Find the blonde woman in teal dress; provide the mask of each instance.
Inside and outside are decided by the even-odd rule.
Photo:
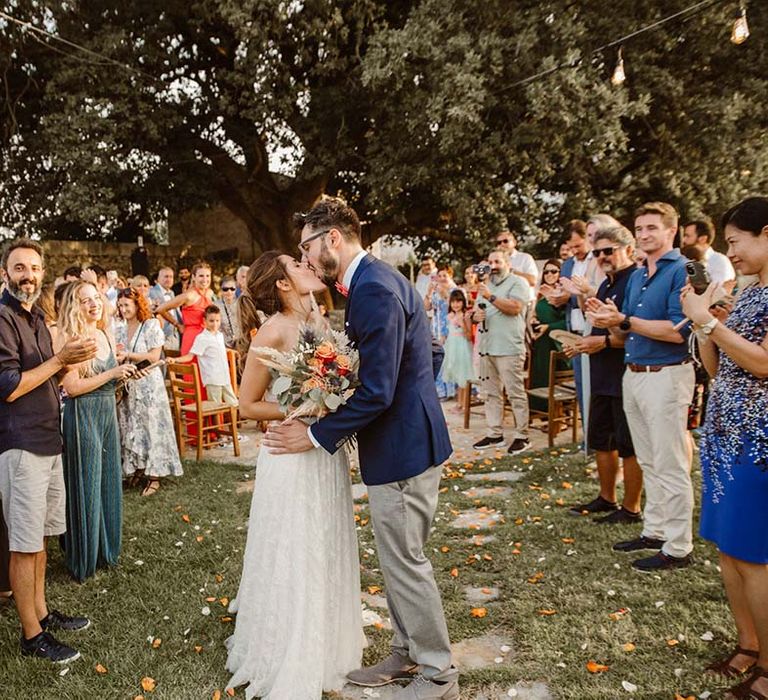
[[[122,502],[122,482],[120,448],[115,397],[115,382],[132,376],[136,368],[132,364],[117,365],[111,338],[107,334],[103,300],[95,286],[83,281],[73,281],[64,292],[60,309],[58,345],[62,345],[72,337],[93,337],[97,343],[97,355],[93,360],[70,369],[62,381],[66,396],[63,409],[64,472],[67,495],[66,565],[75,579],[82,581],[94,574],[97,568],[117,563],[121,546]]]

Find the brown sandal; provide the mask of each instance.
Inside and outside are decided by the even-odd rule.
[[[748,650],[737,646],[728,656],[712,663],[706,667],[705,672],[726,678],[735,678],[741,676],[750,671],[755,667],[756,661],[759,657],[759,652],[754,650]],[[755,659],[755,661],[745,668],[740,669],[732,665],[732,661],[739,655],[747,656]]]
[[[143,496],[149,496],[153,495],[159,491],[160,487],[160,481],[156,479],[151,479],[148,483],[143,490],[141,494]]]
[[[759,678],[768,678],[768,671],[759,666],[753,666],[749,677],[745,680],[729,689],[727,697],[733,698],[735,700],[768,700],[768,695],[751,688],[751,685]]]

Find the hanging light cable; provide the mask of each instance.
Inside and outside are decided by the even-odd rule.
[[[732,43],[738,45],[744,43],[748,38],[750,34],[747,20],[746,9],[742,3],[739,14],[733,25],[730,39]]]
[[[611,78],[611,83],[615,86],[619,86],[625,82],[626,76],[624,68],[623,55],[622,53],[623,47],[620,47],[618,53],[618,59]]]

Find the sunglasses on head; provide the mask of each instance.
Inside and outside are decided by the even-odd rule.
[[[605,257],[612,255],[620,246],[608,246],[610,247],[598,248],[593,249],[593,253],[596,258],[602,255],[607,256]]]
[[[118,298],[131,298],[135,290],[131,288],[128,287],[118,291],[118,295],[117,293]]]
[[[236,291],[236,287],[232,286],[227,286],[225,287],[221,287],[221,290],[225,292],[232,291]]]

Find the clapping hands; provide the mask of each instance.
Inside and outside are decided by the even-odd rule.
[[[595,297],[591,297],[585,301],[586,318],[594,327],[603,328],[608,328],[619,325],[624,318],[624,314],[622,314],[613,301],[609,299],[604,302],[600,301]]]

